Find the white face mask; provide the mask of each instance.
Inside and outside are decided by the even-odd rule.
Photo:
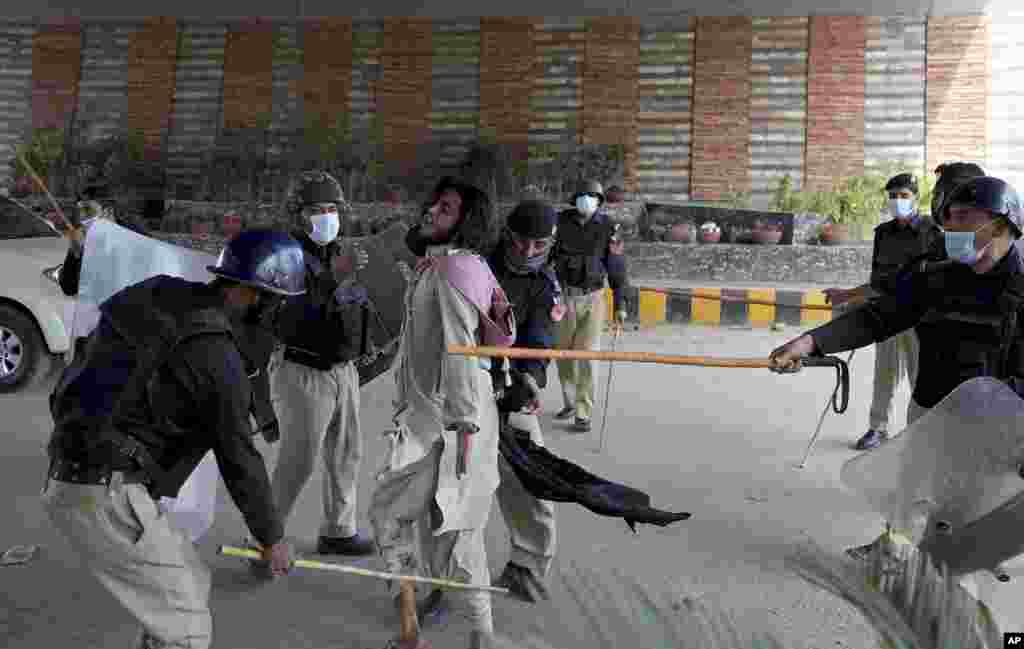
[[[893,218],[903,220],[907,220],[912,217],[914,210],[914,203],[913,199],[899,198],[889,200],[889,210]]]
[[[337,212],[311,214],[309,218],[313,228],[310,237],[313,241],[322,246],[326,245],[337,238],[340,231],[340,220]]]
[[[576,209],[585,217],[590,217],[596,212],[599,204],[599,198],[592,196],[580,196],[576,201]]]

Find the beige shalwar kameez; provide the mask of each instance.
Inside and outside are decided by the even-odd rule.
[[[498,416],[487,359],[446,354],[447,345],[479,345],[482,321],[479,311],[435,266],[425,269],[412,283],[406,295],[406,316],[400,349],[395,366],[397,389],[396,430],[388,432],[392,452],[378,479],[370,514],[378,544],[390,571],[463,581],[486,586],[491,584],[483,536],[498,483]],[[489,633],[493,630],[489,593],[481,591],[452,591],[473,630]],[[460,478],[456,476],[457,432],[446,429],[462,422],[479,427],[472,439],[467,474]],[[489,273],[485,260],[474,255],[477,262]]]

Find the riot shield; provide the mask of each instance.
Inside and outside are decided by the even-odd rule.
[[[404,297],[415,262],[415,257],[404,242],[409,227],[400,222],[373,236],[361,240],[359,245],[366,251],[368,259],[367,267],[357,273],[357,281],[366,290],[368,302],[360,329],[365,333],[366,350],[356,361],[362,386],[389,370],[396,355],[405,312]]]
[[[1006,384],[990,377],[969,379],[892,440],[847,462],[841,472],[842,483],[862,494],[895,528],[905,533],[936,560],[947,564],[954,575],[993,568],[1024,551],[1024,528],[1020,523],[1024,514],[1024,480],[1018,470],[1024,449],[1024,401]],[[1005,523],[998,533],[979,538],[977,530],[990,528],[992,517]]]

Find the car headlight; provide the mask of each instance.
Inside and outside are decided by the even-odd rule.
[[[42,274],[47,278],[59,285],[60,281],[60,271],[63,265],[59,265],[54,267],[45,269]]]

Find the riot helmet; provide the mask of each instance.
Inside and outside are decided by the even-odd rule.
[[[345,199],[340,183],[330,174],[320,171],[306,171],[295,178],[289,188],[286,198],[286,208],[309,232],[311,240],[322,246],[326,245],[337,238],[341,231],[341,214],[349,212],[349,205]]]
[[[528,200],[518,204],[509,215],[506,221],[504,255],[505,264],[511,271],[521,274],[540,271],[548,261],[555,237],[558,215],[554,207],[544,201]]]
[[[968,180],[956,186],[945,200],[940,215],[941,221],[945,221],[950,208],[957,205],[969,206],[988,211],[997,216],[1004,218],[1014,232],[1014,238],[1020,238],[1024,229],[1022,209],[1020,199],[1015,189],[1008,183],[999,178],[983,176]]]
[[[975,163],[954,162],[941,164],[935,168],[935,172],[938,176],[933,192],[931,202],[931,211],[932,219],[941,225],[942,213],[947,199],[953,190],[960,184],[973,178],[982,177],[986,175],[983,169]]]
[[[603,205],[605,201],[605,196],[602,184],[595,180],[588,180],[580,182],[577,186],[576,189],[569,202],[574,205],[580,197],[591,196],[598,198],[598,206]]]
[[[227,242],[214,266],[208,266],[207,270],[217,277],[281,296],[294,296],[305,294],[305,255],[299,242],[286,233],[271,229],[258,228],[243,231]]]

